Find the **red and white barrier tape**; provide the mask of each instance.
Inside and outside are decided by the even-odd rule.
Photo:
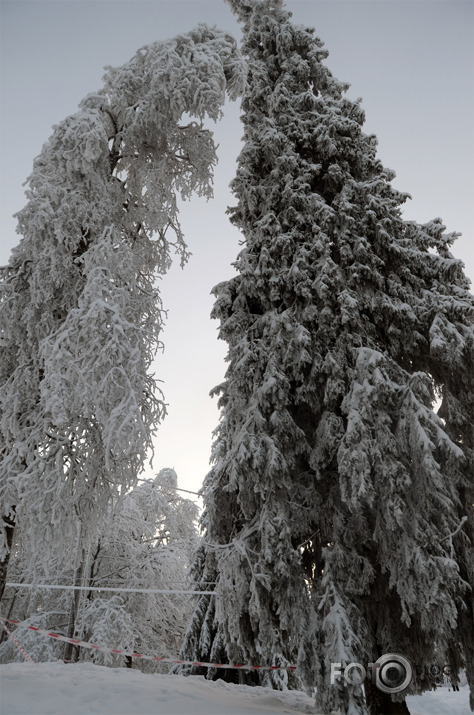
[[[77,646],[96,650],[96,651],[126,656],[139,659],[165,663],[226,669],[255,670],[269,671],[280,670],[295,670],[297,666],[267,666],[251,665],[223,664],[173,659],[163,657],[139,654],[135,652],[109,648],[104,646],[94,644],[60,635],[49,631],[24,624],[14,620],[0,618],[0,622],[5,626],[5,622],[14,624],[18,627],[30,629],[39,634],[54,638],[56,640],[71,643]]]
[[[15,638],[4,622],[0,618],[0,622],[4,629],[11,638],[14,643],[28,662],[34,663],[33,659],[32,659]]]

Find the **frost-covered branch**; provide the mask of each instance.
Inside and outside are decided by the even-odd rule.
[[[0,496],[3,516],[16,507],[17,534],[39,573],[49,571],[54,558],[67,566],[77,536],[75,513],[82,524],[84,548],[98,530],[109,504],[134,485],[152,449],[152,437],[167,411],[158,381],[151,373],[151,363],[158,348],[165,313],[155,279],[168,270],[175,252],[184,264],[189,254],[178,220],[178,201],[196,194],[212,197],[212,171],[217,158],[211,131],[203,126],[206,120],[219,120],[226,94],[235,99],[243,84],[243,65],[235,42],[228,34],[203,26],[169,41],[145,46],[123,67],[106,69],[103,88],[82,100],[79,111],[60,123],[36,159],[28,181],[27,204],[18,215],[18,228],[23,237],[2,274],[0,286],[0,321],[2,377],[0,383]],[[8,541],[5,536],[0,558],[8,558]],[[185,126],[183,116],[193,119]]]

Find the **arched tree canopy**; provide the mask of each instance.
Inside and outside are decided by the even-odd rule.
[[[102,89],[82,100],[79,111],[59,124],[37,158],[28,181],[28,202],[18,215],[18,228],[22,238],[2,272],[0,314],[1,344],[0,409],[0,493],[4,523],[1,558],[7,558],[9,540],[7,532],[15,522],[29,545],[42,543],[41,555],[35,552],[35,569],[40,573],[51,568],[50,558],[70,560],[71,544],[91,537],[110,500],[132,487],[152,447],[151,438],[167,409],[157,381],[149,369],[158,346],[163,314],[156,278],[168,269],[175,251],[183,263],[187,260],[186,244],[178,220],[178,198],[188,199],[193,193],[210,197],[216,153],[211,131],[203,126],[204,119],[219,120],[226,94],[235,99],[242,90],[243,66],[235,41],[224,32],[201,25],[190,33],[144,47],[124,67],[107,69]]]

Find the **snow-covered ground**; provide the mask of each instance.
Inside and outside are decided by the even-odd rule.
[[[202,677],[191,677],[160,675],[145,675],[136,670],[107,668],[90,664],[65,665],[61,662],[36,664],[24,663],[12,663],[0,666],[0,715],[104,715],[108,714],[123,715],[249,715],[305,713],[314,715],[318,713],[311,698],[299,691],[281,692],[263,688],[227,684],[222,681],[208,682]],[[407,698],[411,715],[469,715],[468,688],[464,687],[457,693],[444,688],[416,697]]]

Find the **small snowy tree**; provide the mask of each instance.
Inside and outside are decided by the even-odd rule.
[[[162,469],[154,479],[144,481],[122,499],[115,509],[111,507],[98,541],[89,548],[81,578],[74,624],[74,634],[84,640],[113,648],[173,658],[177,657],[191,611],[192,600],[184,592],[189,579],[188,569],[198,542],[196,526],[198,511],[194,503],[177,495],[177,474],[171,469]],[[1,613],[38,627],[62,633],[67,631],[70,600],[70,590],[16,589],[9,587],[3,600]],[[63,644],[20,628],[16,636],[36,662],[66,657],[85,661],[91,658],[97,663],[116,666],[131,665],[130,659],[111,654],[81,649],[66,648]],[[7,637],[0,647],[0,663],[23,657]],[[29,574],[23,570],[20,559],[16,558],[10,572],[14,582]],[[160,668],[159,664],[136,660],[137,667],[148,670]],[[67,589],[74,574],[71,568],[69,574],[63,573]],[[172,591],[160,594],[139,592],[153,589]],[[98,591],[97,588],[115,588],[117,592]],[[23,567],[28,569],[28,560],[23,558]],[[122,589],[137,589],[133,593]]]
[[[323,63],[327,53],[311,30],[293,25],[280,0],[230,0],[244,27],[243,53],[248,59],[247,87],[243,100],[244,143],[233,188],[238,201],[230,220],[243,231],[244,246],[236,261],[238,276],[217,286],[214,316],[220,320],[220,337],[229,343],[227,380],[216,388],[222,410],[213,453],[213,467],[203,484],[205,539],[194,568],[199,581],[217,581],[216,601],[202,596],[189,627],[182,654],[197,660],[240,656],[240,662],[271,664],[274,658],[298,662],[305,683],[317,686],[319,704],[325,712],[340,708],[346,714],[407,712],[406,706],[365,682],[365,702],[361,685],[330,684],[331,663],[373,662],[385,652],[403,653],[422,672],[442,653],[456,670],[464,657],[470,683],[474,686],[473,559],[473,301],[461,263],[448,251],[456,235],[446,234],[440,218],[423,225],[403,220],[402,207],[408,196],[390,186],[394,175],[376,159],[376,137],[363,134],[363,108],[343,95],[348,87],[335,79]],[[427,686],[415,673],[414,690]],[[435,410],[437,396],[443,401],[438,415]]]
[[[125,592],[108,597],[104,592],[88,591],[82,602],[77,627],[86,639],[106,645],[164,657],[177,657],[191,611],[191,601],[188,595],[180,592],[185,590],[188,580],[188,568],[197,546],[196,524],[198,511],[194,503],[177,495],[177,474],[171,469],[162,469],[155,479],[143,482],[125,497],[120,507],[108,520],[107,528],[101,536],[88,561],[86,584],[92,587],[108,587],[134,589],[156,589],[177,591],[173,593],[154,594]],[[94,661],[123,664],[123,658],[94,652]],[[158,667],[148,661],[137,661],[137,666],[149,670]],[[89,659],[90,653],[83,652],[80,658]],[[116,641],[120,634],[124,642]]]
[[[186,199],[194,193],[210,197],[215,150],[211,132],[203,127],[204,118],[218,119],[227,93],[234,98],[241,87],[241,64],[234,40],[218,30],[202,27],[169,41],[143,47],[124,67],[107,70],[102,91],[84,98],[77,113],[60,123],[36,160],[28,184],[28,203],[18,215],[18,229],[23,237],[3,271],[0,286],[0,510],[2,533],[0,557],[3,590],[15,524],[31,561],[34,578],[60,575],[76,557],[78,568],[89,539],[95,539],[110,502],[134,485],[151,447],[151,437],[165,414],[165,402],[149,367],[159,343],[163,312],[155,280],[169,268],[173,249],[185,263],[188,254],[178,220],[177,196]]]

